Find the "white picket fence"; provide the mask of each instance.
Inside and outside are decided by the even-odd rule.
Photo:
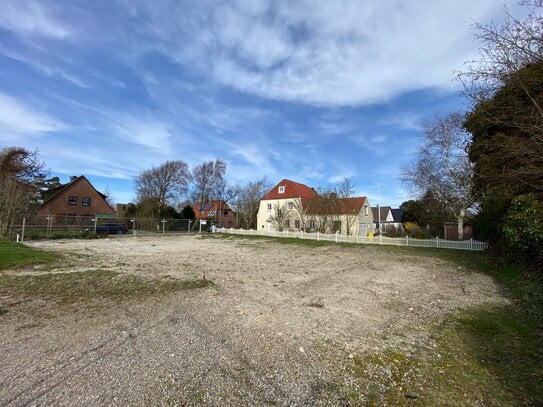
[[[276,237],[286,237],[326,241],[330,241],[340,243],[370,244],[402,246],[454,249],[476,251],[482,251],[488,249],[488,243],[471,239],[460,241],[454,241],[437,238],[427,239],[416,239],[408,237],[403,237],[393,238],[382,236],[371,237],[357,236],[348,236],[337,233],[333,234],[312,233],[308,233],[301,231],[266,231],[238,229],[217,228],[215,232],[243,235],[267,236]]]

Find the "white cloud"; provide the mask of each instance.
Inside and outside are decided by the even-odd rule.
[[[0,92],[0,139],[11,142],[22,136],[38,136],[45,133],[53,132],[62,130],[67,127],[61,122],[44,113],[35,110],[24,103],[6,94]]]
[[[477,45],[471,39],[469,28],[474,20],[487,21],[492,14],[499,15],[501,9],[494,0],[424,1],[411,2],[403,0],[390,2],[345,0],[341,1],[316,0],[296,1],[281,0],[274,2],[258,2],[255,7],[223,5],[218,7],[214,2],[203,2],[195,5],[192,13],[182,13],[182,7],[170,4],[159,12],[140,6],[149,16],[148,32],[160,41],[155,47],[172,55],[180,63],[211,75],[215,81],[249,93],[273,99],[299,101],[320,105],[358,105],[385,101],[408,91],[427,88],[451,90],[457,85],[451,81],[453,69],[461,69],[464,61],[475,56]],[[164,15],[164,10],[169,10],[170,18]]]
[[[125,115],[113,116],[113,120],[111,126],[116,136],[128,142],[151,148],[156,151],[168,153],[170,149],[170,139],[172,136],[172,125],[151,119],[146,120],[138,117]]]
[[[51,9],[47,7],[45,3],[29,0],[4,0],[1,5],[0,18],[0,26],[16,33],[23,34],[32,34],[59,39],[63,39],[71,35],[71,32],[67,25],[58,20]]]

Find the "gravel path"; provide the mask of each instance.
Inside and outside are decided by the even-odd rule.
[[[12,271],[19,274],[107,269],[149,278],[197,279],[205,272],[216,286],[118,303],[97,299],[81,307],[62,307],[41,297],[19,303],[13,298],[0,298],[0,304],[10,301],[9,312],[0,315],[0,376],[0,406],[67,405],[353,405],[352,393],[361,391],[360,382],[352,375],[353,355],[397,347],[407,353],[431,344],[429,328],[454,310],[464,306],[505,302],[489,277],[459,270],[443,261],[402,252],[389,252],[370,247],[357,248],[333,246],[316,248],[254,240],[203,239],[185,236],[157,238],[119,238],[90,241],[38,242],[34,246],[81,256],[69,269]]]

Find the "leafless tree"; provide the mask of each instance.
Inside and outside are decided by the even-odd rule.
[[[226,162],[218,157],[215,161],[208,161],[198,165],[193,168],[192,173],[193,190],[192,197],[194,203],[206,202],[212,200],[222,199],[226,188],[226,182],[224,178],[227,166]]]
[[[261,198],[271,187],[271,186],[266,176],[256,181],[251,182],[241,187],[236,200],[236,209],[240,227],[247,229],[256,229],[257,225],[257,215],[259,208]]]
[[[472,176],[473,170],[467,154],[467,150],[470,140],[470,136],[463,128],[464,116],[456,112],[443,117],[437,117],[435,121],[424,124],[424,138],[421,144],[415,161],[403,169],[402,181],[411,187],[420,197],[429,191],[443,203],[457,220],[458,224],[458,237],[462,240],[463,232],[463,224],[467,209],[472,205]]]
[[[282,204],[274,204],[273,209],[273,214],[268,218],[275,230],[279,231],[283,231],[287,220],[290,220],[290,212],[288,207],[286,202]]]
[[[466,71],[458,73],[457,78],[464,84],[465,94],[474,104],[490,99],[497,91],[523,68],[531,64],[543,62],[543,18],[541,13],[543,6],[543,0],[527,0],[520,3],[527,6],[528,12],[526,17],[522,20],[515,18],[505,6],[504,10],[505,20],[500,26],[494,23],[486,24],[475,22],[473,29],[474,37],[482,44],[479,50],[479,59],[467,63]],[[541,114],[543,111],[539,103],[534,100],[534,106]],[[524,90],[529,93],[528,89]]]
[[[9,234],[13,228],[15,222],[18,217],[28,210],[30,205],[36,200],[39,189],[36,180],[44,178],[44,164],[38,160],[37,152],[32,152],[22,148],[16,147],[0,148],[0,237]]]
[[[353,182],[351,178],[345,177],[342,182],[338,185],[337,189],[337,193],[340,199],[338,203],[338,212],[342,214],[344,217],[346,225],[346,231],[347,235],[350,235],[352,226],[353,226],[357,219],[356,204],[355,200],[352,199],[356,193],[356,189]]]
[[[326,233],[327,231],[332,229],[333,221],[337,219],[338,197],[337,187],[333,186],[327,186],[329,187],[319,188],[316,196],[308,200],[306,212],[310,217],[314,217],[315,219],[317,230],[322,233]]]
[[[187,193],[190,176],[187,164],[179,159],[172,161],[167,161],[159,166],[141,172],[134,180],[137,192],[138,201],[141,202],[156,199],[160,207],[164,208]]]

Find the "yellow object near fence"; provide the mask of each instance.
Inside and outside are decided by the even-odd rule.
[[[373,238],[374,237],[374,233],[372,232],[368,232],[367,234],[368,238]]]

